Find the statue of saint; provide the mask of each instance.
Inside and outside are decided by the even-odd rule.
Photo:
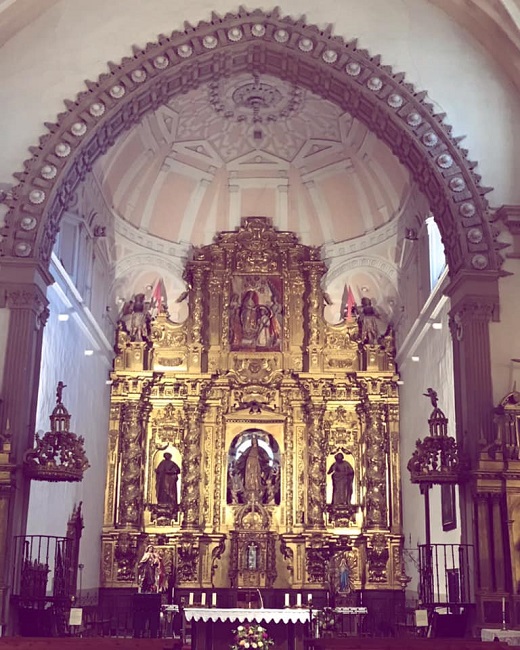
[[[379,322],[381,319],[379,315],[373,306],[370,298],[363,297],[361,301],[361,306],[359,312],[359,320],[361,327],[361,338],[363,343],[371,344],[375,344],[380,336],[379,329]]]
[[[247,504],[254,500],[262,503],[264,497],[265,483],[269,473],[269,457],[266,451],[259,446],[257,436],[252,436],[251,445],[238,459],[236,463],[236,467],[242,477],[244,496],[244,500]]]
[[[157,503],[161,505],[168,505],[176,512],[178,508],[177,485],[180,468],[172,459],[172,453],[165,452],[163,459],[156,468],[156,491]]]
[[[350,504],[352,499],[354,472],[352,467],[344,458],[342,452],[335,454],[335,461],[328,470],[328,474],[332,474],[332,483],[333,487],[332,500],[332,506],[345,506]]]
[[[140,593],[161,593],[166,589],[167,585],[166,575],[161,556],[155,549],[153,545],[148,545],[143,555],[138,564],[138,584]]]

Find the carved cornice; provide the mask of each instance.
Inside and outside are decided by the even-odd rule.
[[[20,183],[1,199],[9,207],[0,248],[3,255],[24,259],[33,258],[48,263],[63,212],[72,204],[76,187],[84,180],[93,163],[113,145],[118,136],[179,93],[183,93],[203,83],[244,71],[265,70],[273,74],[281,73],[290,82],[311,90],[327,100],[334,102],[362,122],[392,149],[427,198],[442,233],[451,275],[463,268],[481,270],[499,268],[500,261],[488,222],[487,188],[481,186],[472,161],[444,121],[444,114],[434,114],[433,105],[426,101],[426,92],[416,92],[401,73],[394,74],[390,67],[381,65],[381,59],[357,47],[356,41],[348,42],[303,21],[281,16],[278,9],[270,13],[241,10],[240,14],[213,15],[211,20],[161,38],[144,49],[137,48],[118,65],[109,62],[109,72],[103,74],[73,101],[66,101],[66,108],[48,128],[17,177]]]

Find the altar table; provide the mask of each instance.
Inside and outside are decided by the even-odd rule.
[[[493,641],[497,639],[502,642],[506,643],[510,646],[520,647],[520,631],[514,630],[488,629],[481,629],[481,641]]]
[[[261,623],[265,626],[269,636],[275,640],[276,647],[282,650],[300,650],[303,646],[305,627],[311,621],[311,611],[306,608],[254,608],[184,607],[184,614],[187,621],[192,623],[192,650],[227,650],[233,642],[234,636],[233,631],[238,624],[249,622]]]

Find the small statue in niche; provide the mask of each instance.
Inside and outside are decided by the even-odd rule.
[[[164,457],[155,470],[156,476],[156,495],[158,504],[168,506],[172,511],[176,513],[178,509],[177,485],[180,472],[180,468],[172,459],[172,454],[168,452],[164,452]]]
[[[252,542],[247,546],[247,569],[252,570],[258,570],[258,547],[256,543]]]
[[[343,454],[340,452],[335,455],[335,461],[328,470],[328,474],[332,474],[332,484],[333,488],[332,497],[332,506],[346,506],[351,504],[353,489],[354,470],[350,464],[345,460]]]
[[[155,550],[154,546],[150,544],[146,548],[144,553],[138,564],[138,577],[139,593],[162,593],[167,588],[167,578],[162,559],[159,553]]]
[[[251,440],[251,445],[238,459],[236,463],[236,468],[241,475],[244,488],[245,503],[255,500],[263,502],[266,480],[269,474],[269,457],[266,451],[259,446],[257,436],[253,436]]]
[[[359,313],[358,318],[361,331],[361,341],[371,345],[376,344],[380,336],[379,330],[381,318],[373,306],[371,299],[367,297],[363,297],[361,301],[361,305],[358,312]]]

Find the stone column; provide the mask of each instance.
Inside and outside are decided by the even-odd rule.
[[[118,525],[139,530],[141,524],[144,504],[143,489],[143,442],[146,437],[146,428],[151,406],[148,401],[137,400],[123,404],[121,412],[121,439],[120,443],[121,455],[121,484],[120,489]]]
[[[309,404],[307,408],[308,434],[308,457],[307,514],[306,521],[308,526],[315,528],[323,528],[326,509],[325,486],[326,466],[326,462],[323,437],[323,421],[324,407],[321,405]]]
[[[184,406],[186,420],[185,437],[183,447],[182,472],[182,489],[181,508],[184,514],[182,525],[184,529],[199,529],[201,525],[200,519],[201,499],[201,456],[202,452],[201,445],[201,412],[197,404],[187,401]]]
[[[12,542],[14,536],[25,534],[26,529],[30,481],[24,478],[22,467],[24,453],[33,443],[38,392],[43,331],[48,315],[46,289],[49,278],[42,269],[30,263],[15,269],[6,262],[2,269],[2,275],[5,280],[0,286],[0,308],[10,309],[8,336],[5,356],[2,395],[2,408],[0,424],[0,432],[6,440],[2,452],[2,475],[0,497],[0,625],[6,624],[9,599],[8,589],[11,580],[14,560]]]
[[[505,549],[504,540],[504,533],[507,525],[502,515],[502,511],[503,495],[499,493],[492,495],[493,540],[494,556],[494,570],[496,591],[500,592],[504,592],[506,588],[506,563],[504,553]]]

